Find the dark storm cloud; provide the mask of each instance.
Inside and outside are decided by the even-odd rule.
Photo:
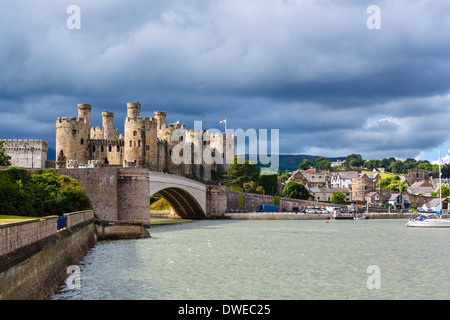
[[[76,116],[76,103],[91,103],[93,107],[93,125],[101,125],[100,113],[106,109],[115,112],[115,125],[122,132],[126,102],[141,101],[143,116],[151,116],[154,110],[168,110],[168,122],[179,120],[192,129],[194,120],[202,120],[205,128],[223,128],[217,123],[226,117],[230,128],[280,129],[280,153],[310,153],[331,156],[359,153],[366,157],[413,157],[448,140],[450,65],[450,22],[447,18],[450,8],[446,1],[328,1],[296,0],[139,1],[60,1],[56,2],[40,0],[34,2],[18,1],[2,5],[0,16],[0,68],[0,136],[7,138],[41,138],[53,143],[55,118],[61,116]],[[370,30],[366,27],[367,7],[374,4],[381,7],[381,30]],[[67,30],[67,6],[77,4],[81,10],[81,30]]]

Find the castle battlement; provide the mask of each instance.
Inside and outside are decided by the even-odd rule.
[[[102,112],[102,126],[91,127],[91,105],[85,104],[78,105],[78,120],[74,117],[61,117],[56,119],[56,156],[59,163],[64,164],[68,160],[75,160],[80,164],[86,164],[96,161],[102,165],[120,165],[128,167],[147,168],[152,171],[156,171],[182,175],[192,175],[198,178],[208,180],[211,175],[211,170],[218,172],[226,172],[228,166],[220,164],[204,164],[202,169],[190,163],[175,164],[171,161],[172,150],[183,138],[178,141],[172,141],[171,136],[176,129],[186,130],[184,136],[186,141],[191,141],[204,148],[208,147],[214,139],[214,146],[222,141],[216,133],[203,130],[187,130],[184,124],[166,123],[167,111],[154,111],[153,117],[141,116],[141,104],[129,102],[126,106],[128,112],[124,118],[124,133],[120,134],[113,124],[114,113],[106,110]],[[201,143],[193,140],[199,136],[203,140],[208,140]]]
[[[42,140],[28,139],[0,139],[0,141],[4,141],[3,147],[5,151],[5,153],[11,156],[11,165],[13,166],[25,168],[45,168],[45,164],[47,159],[48,146],[47,142]]]
[[[122,146],[124,145],[124,141],[123,139],[115,140],[117,139],[112,140],[106,139],[90,139],[86,142],[90,145],[102,145],[106,146],[107,145],[118,145]]]

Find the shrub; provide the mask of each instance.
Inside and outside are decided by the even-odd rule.
[[[78,181],[67,176],[59,175],[55,171],[47,170],[40,174],[30,174],[27,170],[15,168],[10,168],[0,172],[0,210],[0,214],[12,215],[31,216],[40,217],[38,216],[59,215],[64,213],[92,209],[92,204],[84,189],[79,185]]]

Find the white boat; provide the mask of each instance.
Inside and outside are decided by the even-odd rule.
[[[441,209],[436,212],[418,212],[422,214],[415,219],[411,219],[404,225],[408,227],[439,228],[446,228],[450,227],[450,220],[446,219],[442,219],[442,210],[441,187],[441,165],[440,148],[439,151],[439,183],[440,197],[439,195]]]
[[[442,215],[440,214],[439,213],[437,217],[431,217],[425,213],[424,213],[417,218],[413,219],[411,219],[407,222],[405,226],[410,227],[414,227],[435,228],[440,228],[438,227],[445,228],[449,228],[450,226],[450,220],[446,219],[442,219]]]

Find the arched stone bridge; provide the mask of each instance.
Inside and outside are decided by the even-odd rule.
[[[206,185],[200,182],[180,176],[154,172],[149,172],[150,191],[150,196],[159,193],[167,201],[178,215],[183,218],[205,218],[207,210],[206,203]]]
[[[211,210],[211,204],[216,201],[208,200],[208,194],[211,194],[211,187],[191,179],[179,176],[154,172],[144,169],[113,167],[104,167],[102,168],[76,169],[58,169],[58,173],[69,176],[79,181],[80,185],[84,187],[93,204],[94,209],[99,218],[106,221],[143,221],[145,225],[150,223],[150,196],[158,193],[165,198],[179,216],[183,218],[190,218],[195,219],[208,218],[215,215],[215,209]],[[221,215],[226,209],[226,200],[219,209]],[[217,208],[216,202],[212,207]]]

